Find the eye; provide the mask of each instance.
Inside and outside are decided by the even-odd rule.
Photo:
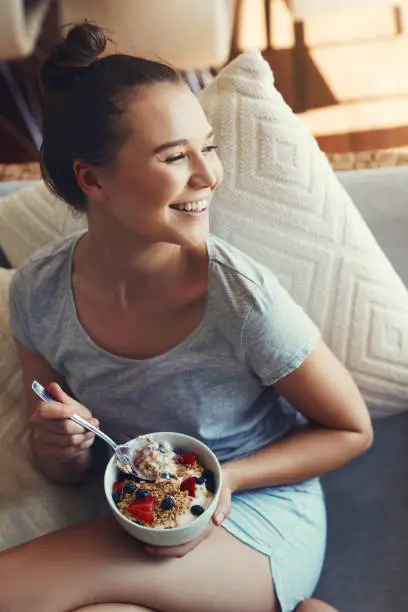
[[[171,163],[179,161],[185,158],[187,154],[181,153],[170,157],[169,156],[166,160],[165,159],[166,163]]]
[[[184,153],[179,153],[179,154],[168,157],[165,161],[167,163],[174,163],[182,160],[186,158],[188,154]],[[204,153],[208,153],[213,151],[217,149],[219,147],[216,145],[210,145],[206,147],[205,147],[202,152]]]
[[[217,148],[218,150],[218,145],[211,145],[207,146],[204,150],[204,152],[211,152],[216,150]]]

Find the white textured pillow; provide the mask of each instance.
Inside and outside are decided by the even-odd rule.
[[[225,172],[224,182],[216,193],[212,210],[212,231],[251,255],[274,271],[297,302],[301,305],[322,331],[325,341],[351,372],[375,415],[386,414],[408,408],[408,292],[383,253],[349,197],[338,181],[326,158],[298,117],[294,115],[275,88],[272,71],[258,52],[249,52],[240,56],[225,68],[200,96],[203,107],[215,131]]]
[[[86,218],[82,216],[75,217],[65,203],[51,194],[44,183],[42,181],[20,190],[0,200],[0,246],[13,267],[18,267],[35,251],[58,238],[73,232],[86,226]]]
[[[0,550],[6,549],[43,534],[90,517],[101,510],[102,484],[96,480],[89,486],[68,487],[55,485],[36,471],[32,462],[28,437],[28,420],[24,409],[20,369],[9,325],[7,297],[12,271],[0,269],[0,454]]]

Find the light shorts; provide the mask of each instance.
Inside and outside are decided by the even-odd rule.
[[[230,519],[223,522],[223,527],[238,539],[269,557],[275,590],[282,612],[292,612],[300,602],[312,596],[316,586],[322,569],[326,546],[326,512],[323,492],[318,478],[300,484],[267,488],[234,494],[232,499]]]

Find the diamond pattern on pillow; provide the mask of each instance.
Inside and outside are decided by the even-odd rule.
[[[382,251],[348,195],[338,181],[325,156],[300,120],[286,104],[275,87],[272,71],[259,52],[247,52],[230,63],[200,95],[202,105],[215,131],[225,172],[224,182],[216,192],[212,206],[211,223],[213,233],[228,241],[271,268],[291,294],[321,329],[325,341],[354,377],[374,415],[383,415],[408,408],[408,292]]]

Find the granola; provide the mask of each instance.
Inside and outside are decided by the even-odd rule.
[[[155,481],[148,481],[118,471],[118,478],[113,487],[112,495],[118,509],[125,517],[134,522],[147,527],[170,529],[186,524],[203,513],[210,504],[215,492],[215,478],[213,472],[204,468],[194,453],[185,453],[181,452],[173,453],[172,460],[173,472],[165,472],[156,475]]]

